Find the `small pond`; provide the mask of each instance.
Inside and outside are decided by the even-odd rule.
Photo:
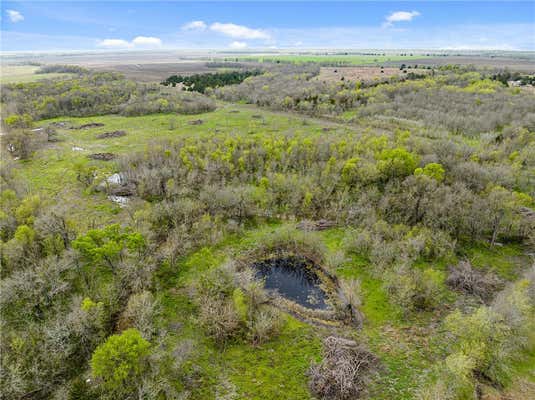
[[[276,291],[279,295],[304,307],[312,309],[325,309],[330,308],[326,302],[327,296],[320,286],[321,281],[318,277],[311,269],[309,264],[303,259],[296,257],[283,257],[281,258],[275,258],[253,263],[252,268],[256,271],[255,274],[258,279],[264,279],[265,283],[265,288],[269,291]]]

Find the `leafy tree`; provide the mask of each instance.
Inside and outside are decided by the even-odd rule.
[[[101,229],[88,230],[87,234],[81,236],[72,242],[72,247],[80,252],[81,255],[89,262],[96,265],[104,263],[108,266],[115,272],[116,263],[123,258],[123,254],[125,250],[141,252],[145,246],[145,241],[142,235],[136,232],[131,232],[129,228],[124,229],[118,224],[114,224]]]
[[[442,182],[444,179],[445,171],[442,165],[437,163],[429,163],[431,164],[427,164],[424,168],[417,168],[414,172],[415,175],[425,175],[430,177],[434,179],[439,182]]]
[[[417,165],[418,157],[403,148],[395,148],[393,149],[388,149],[384,150],[379,154],[377,166],[380,172],[385,179],[408,176],[413,173]]]
[[[33,118],[29,114],[25,114],[21,115],[14,114],[5,118],[4,122],[7,126],[9,128],[29,128],[31,127],[33,122]]]
[[[105,342],[97,347],[92,356],[90,363],[93,375],[97,378],[102,379],[104,388],[112,392],[123,393],[131,390],[129,383],[141,375],[144,369],[144,360],[150,353],[151,344],[143,338],[141,334],[137,329],[132,328],[126,330],[120,334],[110,336]]]
[[[33,224],[35,218],[35,214],[36,214],[41,204],[41,200],[40,200],[39,196],[35,195],[34,196],[30,196],[24,199],[19,206],[15,209],[15,215],[18,223],[23,224]]]

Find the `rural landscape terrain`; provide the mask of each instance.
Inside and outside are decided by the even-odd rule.
[[[1,54],[0,262],[0,399],[189,399],[193,400],[284,399],[526,400],[535,398],[535,52],[486,50],[252,50],[174,51],[129,49],[124,51],[6,52]]]

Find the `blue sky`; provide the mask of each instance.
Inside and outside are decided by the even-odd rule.
[[[311,49],[316,48],[361,49],[383,48],[390,49],[480,49],[535,50],[535,2],[492,1],[446,2],[437,1],[415,2],[402,1],[350,2],[325,1],[321,2],[262,2],[258,1],[226,2],[200,2],[86,1],[1,1],[1,51],[105,50],[172,49]]]

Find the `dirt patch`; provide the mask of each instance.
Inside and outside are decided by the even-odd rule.
[[[86,123],[88,124],[79,125],[81,126],[70,128],[73,129],[88,129],[97,127],[101,127],[105,125],[102,123]]]
[[[193,120],[188,122],[189,125],[200,125],[204,123],[204,121],[200,119],[196,119],[198,120]]]
[[[323,219],[316,221],[308,220],[304,220],[298,223],[296,227],[297,229],[305,231],[320,231],[328,229],[336,226],[336,222],[328,220]]]
[[[57,128],[62,129],[70,129],[72,128],[72,124],[70,122],[66,121],[56,121],[58,122],[53,122],[49,124],[49,127]]]
[[[119,137],[126,136],[126,131],[120,130],[116,130],[118,131],[107,132],[100,134],[95,137],[98,139],[102,139]]]
[[[93,154],[89,154],[87,157],[94,160],[108,161],[112,160],[116,158],[116,155],[113,153],[95,153]]]
[[[263,117],[264,116],[257,114],[255,114],[250,117],[253,119],[262,119]]]

